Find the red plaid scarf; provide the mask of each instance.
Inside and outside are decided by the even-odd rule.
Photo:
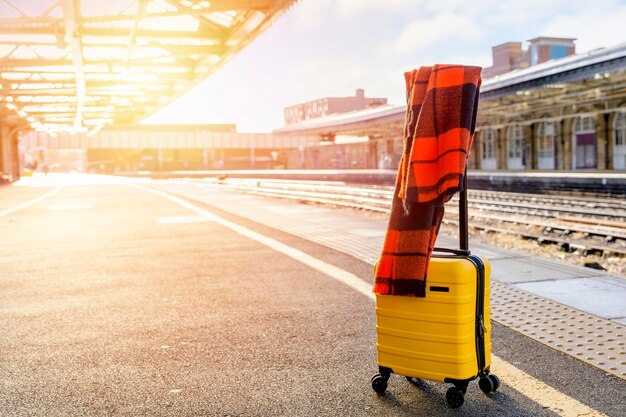
[[[374,292],[380,294],[425,296],[425,284],[428,265],[435,243],[444,211],[443,206],[461,187],[468,154],[473,140],[478,102],[481,68],[456,65],[436,65],[405,73],[407,93],[407,106],[404,136],[404,150],[398,173],[390,218],[381,256],[376,264]]]

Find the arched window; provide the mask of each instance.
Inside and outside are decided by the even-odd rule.
[[[525,149],[525,142],[523,130],[521,125],[516,124],[509,127],[507,134],[508,142],[508,156],[507,167],[510,169],[523,169],[525,166],[525,157],[524,153]]]
[[[480,134],[481,156],[481,169],[497,169],[497,149],[496,130],[492,128],[488,128],[481,130]]]
[[[482,131],[481,136],[481,155],[483,159],[491,159],[496,157],[496,153],[495,144],[496,146],[495,133],[496,133],[494,129],[489,128]]]
[[[595,130],[595,123],[592,117],[591,116],[588,116],[584,117],[578,117],[575,122],[574,125],[574,131],[578,133],[579,132],[594,132]]]
[[[551,121],[547,121],[540,124],[537,139],[538,137],[538,169],[555,169],[555,140],[557,133],[557,126],[555,122]]]

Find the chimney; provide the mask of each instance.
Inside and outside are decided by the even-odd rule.
[[[364,89],[356,89],[356,97],[360,98],[364,98]]]

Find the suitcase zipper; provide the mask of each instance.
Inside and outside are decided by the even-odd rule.
[[[486,364],[485,351],[485,334],[487,330],[484,324],[484,265],[481,259],[474,255],[470,255],[468,258],[475,264],[477,272],[476,316],[476,347],[478,371],[479,374],[483,372]]]
[[[477,273],[476,294],[476,306],[475,337],[476,351],[478,371],[478,375],[482,374],[486,365],[485,350],[485,343],[484,338],[487,330],[484,323],[484,269],[484,264],[478,256],[470,254],[469,251],[461,251],[436,248],[434,249],[444,252],[452,253],[455,255],[432,255],[441,258],[446,258],[467,259],[475,265]]]

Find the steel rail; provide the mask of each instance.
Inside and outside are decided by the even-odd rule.
[[[599,252],[626,255],[626,246],[620,246],[620,241],[626,242],[626,234],[621,226],[626,222],[620,222],[582,218],[583,222],[576,222],[577,217],[559,216],[561,212],[602,216],[608,215],[597,210],[587,210],[558,208],[540,205],[541,196],[532,196],[533,203],[520,208],[518,203],[495,204],[491,201],[485,202],[475,198],[470,199],[470,207],[479,209],[470,215],[472,228],[491,232],[511,234],[545,243],[552,243],[569,250],[578,249],[588,252]],[[391,207],[392,189],[373,189],[366,187],[356,187],[329,182],[316,182],[312,184],[301,181],[279,180],[211,180],[207,181],[189,180],[184,182],[200,183],[208,187],[270,197],[283,198],[308,203],[331,205],[339,207],[388,213]],[[445,218],[445,223],[455,223],[459,220],[449,215]],[[538,221],[536,216],[557,220],[552,222]],[[586,238],[562,237],[573,233],[580,234]],[[511,216],[495,215],[493,211],[513,214]],[[602,242],[594,242],[591,236],[602,237]],[[528,213],[536,219],[521,217],[519,215]],[[512,226],[512,228],[504,228],[503,223]],[[541,228],[540,232],[528,228]],[[456,200],[451,200],[452,206],[456,204]],[[169,180],[177,182],[182,180]]]
[[[529,194],[489,192],[470,190],[469,207],[484,210],[514,213],[522,213],[551,218],[555,218],[560,215],[584,215],[596,218],[601,216],[609,220],[614,219],[618,221],[626,219],[626,204],[622,205],[620,200],[612,201],[596,202],[584,199],[575,204],[573,200],[566,198],[556,207],[557,200],[552,196],[547,196]],[[277,189],[294,192],[299,190],[308,193],[321,193],[327,198],[331,198],[330,194],[341,194],[339,198],[354,201],[354,196],[363,196],[379,199],[384,202],[380,203],[383,208],[391,202],[393,190],[391,187],[377,188],[350,186],[344,183],[334,184],[330,182],[316,182],[312,184],[308,182],[289,180],[252,180],[248,179],[238,180],[228,179],[219,183],[232,186],[253,187],[260,189]],[[590,206],[591,202],[603,206],[594,208]],[[378,204],[370,200],[367,204]],[[616,205],[609,207],[610,202]],[[548,204],[543,204],[544,200]]]

